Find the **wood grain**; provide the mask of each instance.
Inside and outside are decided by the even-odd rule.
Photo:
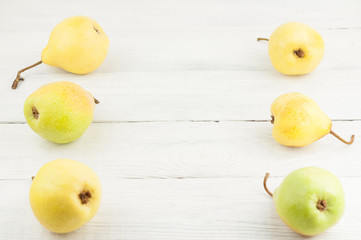
[[[141,121],[174,121],[203,120],[270,120],[270,106],[274,99],[280,95],[289,92],[301,92],[313,98],[331,119],[361,120],[361,104],[355,104],[361,101],[360,90],[356,87],[360,81],[361,69],[359,70],[341,70],[329,72],[316,72],[294,80],[282,75],[265,71],[205,71],[149,72],[103,73],[96,73],[81,77],[63,73],[28,77],[17,90],[10,90],[11,81],[0,81],[0,95],[7,100],[0,103],[5,114],[0,115],[0,122],[25,122],[23,114],[23,105],[27,96],[45,83],[65,80],[74,82],[79,84],[92,93],[101,103],[95,107],[94,122]]]
[[[135,239],[139,240],[158,239],[189,239],[193,240],[206,239],[218,240],[255,239],[304,239],[284,225],[277,215],[272,200],[263,190],[262,181],[263,176],[257,177],[231,179],[114,179],[105,172],[100,172],[103,188],[103,197],[101,206],[98,213],[92,221],[74,233],[63,235],[58,235],[50,233],[39,224],[33,215],[28,203],[28,193],[31,180],[9,181],[0,181],[0,192],[7,192],[0,202],[0,207],[2,211],[0,218],[1,223],[0,234],[0,239],[9,239],[16,235],[18,239],[117,239]],[[361,178],[340,177],[347,195],[347,206],[344,216],[338,224],[320,236],[312,238],[317,240],[334,239],[357,239],[360,225],[359,214],[360,208],[357,191]],[[281,182],[282,178],[270,177],[269,184],[272,190]]]
[[[328,169],[338,176],[360,176],[361,166],[359,159],[360,151],[361,122],[334,122],[333,130],[348,139],[353,134],[357,135],[354,144],[349,146],[344,144],[329,134],[313,144],[303,148],[290,148],[279,145],[272,137],[272,127],[271,123],[247,122],[196,122],[192,123],[176,122],[165,122],[163,123],[116,123],[92,124],[84,135],[73,143],[62,145],[50,143],[40,137],[24,124],[12,124],[0,125],[0,130],[5,137],[0,137],[0,143],[4,150],[3,156],[7,163],[0,168],[0,179],[29,179],[46,162],[60,158],[68,158],[81,161],[92,166],[95,170],[117,179],[129,178],[133,179],[156,178],[218,178],[259,177],[264,175],[266,171],[277,172],[278,176],[283,176],[295,169],[307,166],[316,166]]]

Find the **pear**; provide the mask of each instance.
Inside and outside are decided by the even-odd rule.
[[[278,27],[271,35],[269,39],[265,38],[259,38],[256,40],[265,40],[269,41],[268,49],[270,58],[273,65],[279,72],[288,75],[300,75],[309,73],[317,67],[321,61],[324,55],[324,41],[319,33],[311,27],[301,23],[295,22],[289,22]]]
[[[287,93],[280,96],[274,100],[271,106],[271,113],[273,128],[272,134],[275,140],[280,144],[291,147],[300,147],[308,145],[317,140],[330,133],[346,144],[352,144],[354,140],[354,135],[351,136],[351,140],[348,142],[343,139],[331,130],[332,122],[328,117],[312,99],[305,95],[298,93]]]
[[[34,178],[31,186],[29,195],[31,208],[38,221],[46,228],[51,231],[57,233],[65,233],[73,231],[79,228],[93,218],[99,208],[101,197],[101,187],[99,179],[95,172],[83,163],[77,161],[66,159],[59,159],[45,164],[38,172]]]
[[[102,64],[107,54],[109,46],[109,39],[97,22],[90,18],[85,16],[74,16],[64,20],[57,25],[55,27],[51,33],[48,43],[41,55],[41,60],[34,64],[19,71],[16,78],[13,83],[12,88],[16,90],[19,81],[25,80],[19,75],[23,72],[42,63],[52,66],[59,67],[69,72],[77,74],[86,74],[92,72]]]
[[[84,133],[92,121],[94,109],[94,103],[100,103],[91,94],[75,83],[62,81],[44,85],[29,96],[26,100],[24,106],[24,115],[30,127],[43,138],[55,143],[66,143],[74,141]]]
[[[294,171],[287,176],[273,194],[268,189],[266,184],[270,173],[266,173],[263,184],[266,191],[273,199],[276,210],[283,222],[296,232],[302,235],[309,236],[313,236],[322,233],[337,223],[343,214],[345,206],[344,192],[341,184],[335,175],[323,169],[314,167],[306,167]]]

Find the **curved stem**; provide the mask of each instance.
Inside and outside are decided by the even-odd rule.
[[[342,138],[334,132],[331,130],[330,129],[330,134],[331,134],[344,143],[350,145],[354,142],[355,135],[352,135],[350,141],[347,141]]]
[[[40,61],[39,61],[34,64],[22,69],[18,71],[16,79],[14,80],[12,85],[12,89],[16,89],[18,85],[19,81],[23,81],[25,79],[21,77],[20,74],[25,71],[34,67],[42,63],[41,59]]]
[[[269,175],[270,177],[270,173],[267,172],[264,178],[263,185],[266,192],[272,197],[273,197],[273,193],[269,191],[268,187],[267,189],[267,183],[266,185]]]
[[[269,39],[265,38],[257,38],[257,41],[261,41],[261,40],[265,41],[269,41]]]
[[[100,102],[100,101],[93,97],[94,99],[95,104],[99,104]]]

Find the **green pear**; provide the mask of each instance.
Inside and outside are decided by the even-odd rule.
[[[43,138],[55,143],[66,143],[74,141],[84,133],[92,121],[94,109],[94,104],[99,102],[88,92],[78,85],[70,82],[62,81],[44,85],[29,96],[26,100],[24,106],[24,115],[30,127]]]
[[[85,16],[75,16],[66,19],[57,24],[51,33],[47,46],[44,49],[41,54],[41,60],[34,64],[19,71],[16,78],[13,83],[12,88],[16,89],[19,82],[24,79],[19,74],[42,63],[52,66],[61,68],[69,72],[77,74],[86,74],[92,72],[100,66],[104,60],[108,52],[109,44],[109,39],[98,23],[94,20]]]
[[[267,173],[264,179],[264,187],[267,193],[272,197],[278,214],[284,223],[296,232],[302,235],[309,236],[320,234],[337,223],[343,214],[345,206],[344,192],[341,184],[335,175],[323,169],[314,167],[306,167],[294,171],[287,176],[273,194],[269,191],[266,184],[270,173]]]
[[[272,135],[277,142],[283,145],[291,147],[300,147],[308,145],[317,140],[330,133],[346,144],[352,144],[354,140],[354,135],[351,136],[351,140],[348,142],[343,139],[331,130],[332,122],[328,117],[312,99],[305,95],[300,93],[287,93],[280,96],[274,100],[271,106],[271,113],[273,128]]]

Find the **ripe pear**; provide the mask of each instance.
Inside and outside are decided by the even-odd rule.
[[[308,145],[317,140],[330,133],[346,144],[352,144],[354,140],[354,135],[352,135],[351,140],[348,142],[344,140],[331,130],[332,122],[328,117],[312,99],[305,95],[298,93],[287,93],[280,96],[274,100],[271,106],[271,113],[273,128],[272,134],[276,141],[283,145],[291,147],[300,147]]]
[[[307,236],[313,236],[322,233],[337,223],[344,212],[345,204],[344,192],[341,184],[335,175],[323,169],[314,167],[306,167],[294,171],[287,176],[273,194],[269,191],[266,184],[270,173],[267,173],[264,179],[264,187],[267,193],[272,197],[278,214],[284,223],[297,233]]]
[[[92,121],[94,109],[94,103],[99,103],[91,94],[75,83],[62,81],[44,85],[29,96],[26,100],[24,106],[24,115],[30,127],[43,138],[55,143],[66,143],[74,141],[84,133]]]
[[[66,159],[58,159],[45,164],[38,172],[34,178],[31,186],[29,195],[31,208],[38,221],[46,228],[51,231],[57,233],[65,233],[73,231],[79,228],[93,218],[99,208],[101,197],[101,187],[100,182],[95,172],[83,163],[77,161]]]
[[[321,61],[324,55],[324,41],[319,33],[311,27],[301,23],[295,22],[289,22],[278,27],[271,35],[269,39],[263,38],[258,38],[258,40],[265,40],[269,41],[268,49],[270,58],[273,65],[279,72],[288,75],[300,75],[309,73],[317,67]]]
[[[69,72],[77,74],[86,74],[92,72],[102,64],[107,54],[109,46],[109,39],[97,22],[90,18],[85,16],[75,16],[66,19],[59,23],[52,31],[47,45],[41,55],[41,60],[34,64],[19,71],[16,78],[13,83],[12,88],[16,89],[19,81],[24,79],[19,75],[25,71],[42,63],[52,66],[59,67]]]

